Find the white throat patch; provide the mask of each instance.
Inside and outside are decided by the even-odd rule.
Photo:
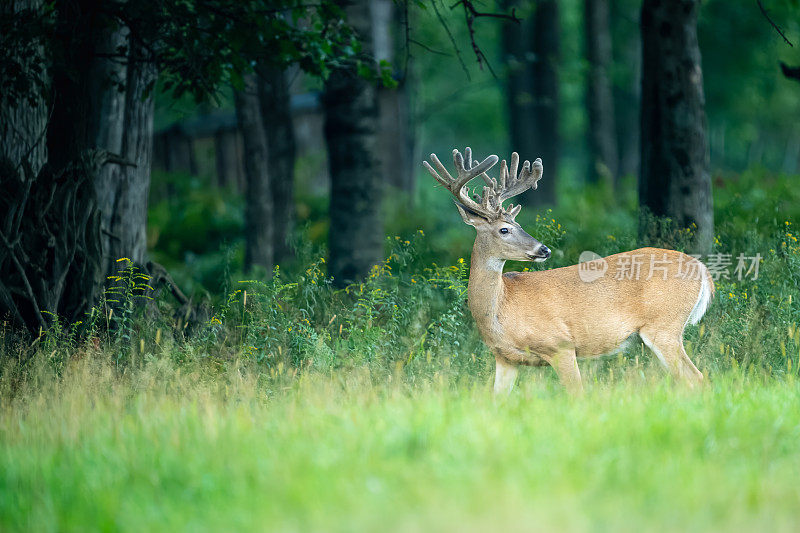
[[[491,271],[502,272],[506,260],[495,258],[491,258],[486,261],[486,268]]]

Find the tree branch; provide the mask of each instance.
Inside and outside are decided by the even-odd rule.
[[[471,0],[460,0],[451,6],[452,10],[459,5],[463,5],[466,10],[475,18],[485,17],[505,19],[519,24],[522,21],[516,15],[516,8],[512,8],[510,15],[502,13],[498,13],[478,12]]]
[[[47,324],[44,320],[40,311],[36,298],[25,271],[18,259],[11,244],[3,233],[0,231],[0,238],[8,249],[11,258],[20,274],[37,318],[42,328],[47,328]]]
[[[788,39],[783,32],[777,25],[770,17],[762,4],[761,0],[756,0],[759,8],[762,14],[773,27],[777,32],[790,47],[793,47],[793,45]]]
[[[466,66],[461,55],[458,45],[444,18],[441,14],[437,6],[437,0],[433,0],[432,5],[437,17],[445,30],[452,44],[457,57],[460,64],[466,75],[467,80],[472,80],[470,76],[469,71]]]
[[[414,44],[418,46],[431,53],[444,56],[450,57],[451,54],[434,49],[428,46],[421,42],[414,39],[409,39],[409,44]]]
[[[495,79],[496,75],[484,53],[480,48],[476,41],[474,23],[476,19],[482,17],[503,19],[512,21],[518,24],[522,21],[517,17],[515,8],[512,8],[511,14],[480,12],[475,8],[471,0],[460,0],[452,5],[450,9],[455,9],[457,6],[462,5],[465,13],[465,20],[469,32],[471,45],[480,69],[485,64]]]

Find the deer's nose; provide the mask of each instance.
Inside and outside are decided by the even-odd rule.
[[[550,249],[546,246],[542,244],[539,248],[538,253],[539,256],[545,259],[549,258],[551,254],[551,253]]]

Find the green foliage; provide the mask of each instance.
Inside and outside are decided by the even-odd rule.
[[[780,72],[779,59],[793,65],[800,63],[800,54],[795,47],[788,46],[761,13],[756,2],[730,2],[723,0],[716,0],[702,3],[698,33],[702,52],[704,84],[712,145],[712,158],[718,164],[740,169],[758,163],[767,164],[776,169],[784,168],[788,140],[800,136],[797,117],[800,113],[797,83],[787,79]],[[796,2],[784,0],[763,0],[762,4],[767,8],[770,16],[797,45],[800,40],[800,16]],[[794,172],[796,159],[788,169]]]
[[[168,92],[176,99],[188,94],[200,102],[216,97],[221,87],[241,87],[243,74],[253,70],[256,64],[286,67],[292,64],[313,75],[326,77],[334,66],[353,60],[359,49],[358,41],[345,21],[341,8],[334,2],[327,0],[312,4],[294,0],[181,0],[162,0],[147,2],[107,2],[102,5],[71,0],[59,0],[28,9],[17,9],[12,5],[0,8],[0,84],[3,102],[34,101],[34,94],[44,94],[49,86],[49,70],[63,70],[71,76],[74,69],[86,67],[85,62],[92,59],[93,39],[104,33],[128,28],[130,42],[106,54],[121,62],[151,62],[159,69],[161,90]]]
[[[190,292],[220,294],[225,291],[231,273],[241,270],[243,262],[242,242],[243,224],[243,197],[229,190],[216,188],[207,180],[180,174],[156,173],[155,178],[163,193],[153,195],[148,216],[148,243],[155,260],[166,267],[173,275],[179,284]]]
[[[93,313],[107,315],[106,329],[109,333],[108,341],[114,352],[114,359],[117,364],[122,363],[135,349],[135,331],[143,327],[142,300],[152,300],[150,293],[154,290],[150,284],[150,277],[143,273],[129,258],[121,258],[116,260],[121,267],[115,275],[109,276],[109,284],[105,291],[105,298],[101,305]]]
[[[242,74],[250,70],[256,62],[282,67],[295,63],[306,72],[326,77],[332,66],[353,57],[358,48],[354,35],[345,23],[342,11],[334,2],[324,1],[313,5],[294,0],[269,1],[257,0],[233,2],[222,0],[186,1],[181,2],[167,1],[143,4],[123,4],[120,16],[130,27],[133,35],[145,43],[157,43],[153,49],[162,74],[163,89],[180,98],[185,92],[202,101],[220,85],[229,83],[241,88]]]
[[[380,367],[404,366],[418,359],[428,360],[435,355],[471,360],[485,351],[476,335],[467,326],[468,311],[465,304],[467,271],[463,258],[453,267],[431,266],[420,271],[413,269],[415,255],[424,238],[421,231],[412,240],[391,239],[390,255],[383,264],[376,266],[365,281],[340,289],[334,288],[324,271],[325,261],[312,249],[301,250],[307,267],[288,280],[278,267],[268,281],[247,280],[241,282],[205,327],[203,339],[209,354],[225,350],[270,368],[331,368],[376,365]]]

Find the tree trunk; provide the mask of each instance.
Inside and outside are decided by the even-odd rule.
[[[243,174],[239,132],[237,128],[233,130],[222,128],[215,132],[214,137],[215,164],[217,176],[217,182],[219,187],[230,187],[238,191],[242,191]]]
[[[534,25],[532,21],[533,12],[521,12],[520,2],[513,0],[507,0],[502,5],[504,12],[509,13],[516,8],[518,16],[522,19],[520,23],[505,21],[502,28],[501,41],[504,64],[506,68],[506,105],[508,114],[511,149],[519,153],[522,159],[533,160],[541,155],[541,146],[537,146],[537,137],[536,130],[538,123],[535,113],[533,87],[533,41],[531,37]],[[553,174],[550,173],[550,162],[548,157],[548,180],[553,179]]]
[[[413,199],[414,185],[414,169],[412,164],[413,148],[412,126],[410,122],[409,101],[407,90],[407,73],[403,73],[403,77],[395,88],[390,88],[379,85],[378,90],[379,122],[378,135],[378,145],[379,161],[381,168],[380,172],[386,183],[405,193],[409,202]],[[399,66],[396,61],[396,37],[393,33],[393,29],[402,27],[398,22],[398,5],[391,0],[376,0],[370,3],[372,22],[372,37],[374,45],[374,56],[377,61],[388,61],[397,73]]]
[[[374,84],[359,77],[355,65],[349,64],[335,69],[326,82],[323,103],[325,118],[324,132],[327,144],[331,181],[329,246],[330,250],[329,271],[337,285],[341,286],[365,276],[373,265],[381,261],[383,233],[379,212],[382,186],[378,163],[376,158],[378,113],[377,91]],[[370,40],[370,12],[367,0],[359,0],[347,6],[348,21],[360,36],[367,62],[372,48]]]
[[[244,144],[244,164],[246,184],[245,229],[245,270],[249,272],[256,264],[271,272],[273,267],[273,204],[269,185],[267,140],[262,121],[262,117],[258,95],[258,87],[256,75],[250,74],[245,76],[244,87],[235,93],[236,112]]]
[[[97,297],[101,253],[99,233],[99,215],[93,182],[107,161],[105,153],[97,149],[95,138],[102,120],[99,109],[93,101],[93,78],[97,48],[104,35],[102,29],[107,21],[99,17],[87,17],[85,5],[80,2],[65,2],[60,4],[52,46],[64,54],[52,69],[52,108],[46,137],[48,162],[36,178],[25,203],[26,221],[19,237],[16,254],[26,270],[24,283],[30,286],[28,301],[22,306],[44,316],[37,322],[48,324],[57,316],[71,322],[83,320]],[[24,322],[33,330],[35,323],[28,312]],[[76,35],[72,30],[79,25],[87,30]]]
[[[696,228],[693,245],[694,251],[709,252],[713,241],[713,217],[708,145],[700,51],[697,39],[697,19],[700,0],[645,0],[642,8],[641,23],[643,46],[642,111],[641,119],[642,165],[639,183],[640,206],[656,216],[670,217],[679,228]]]
[[[46,68],[40,73],[41,89],[32,91],[25,98],[3,91],[0,95],[0,200],[0,316],[32,330],[48,325],[39,303],[39,295],[30,283],[36,279],[27,262],[33,251],[29,235],[38,233],[29,217],[37,212],[29,207],[37,193],[44,193],[40,178],[48,158],[46,140],[48,117],[48,108],[46,98],[50,83],[50,69]],[[5,50],[20,66],[20,76],[28,76],[37,65],[45,65],[46,45],[41,39],[34,43],[14,42]],[[0,16],[19,18],[26,9],[37,14],[44,3],[39,0],[20,0],[0,4]]]
[[[92,89],[92,100],[97,103],[97,116],[91,132],[96,146],[123,157],[125,138],[125,119],[127,102],[128,78],[128,66],[113,59],[96,58],[91,75]],[[101,243],[103,253],[102,268],[99,272],[98,284],[103,287],[108,276],[115,272],[110,259],[115,238],[110,223],[118,187],[125,170],[117,164],[110,164],[102,167],[95,179],[94,186],[100,211]],[[97,47],[100,53],[115,53],[119,47],[129,45],[127,31],[124,29],[116,31],[104,30]]]
[[[529,158],[541,157],[545,168],[545,177],[539,183],[537,190],[526,193],[526,197],[532,204],[553,204],[556,200],[556,189],[560,148],[559,121],[559,81],[558,70],[560,62],[560,22],[558,0],[539,0],[537,4],[532,35],[533,43],[534,61],[532,73],[533,79],[533,117],[529,126],[533,130],[536,154]]]
[[[130,63],[127,75],[127,89],[125,94],[124,131],[121,156],[136,166],[127,165],[119,168],[110,181],[102,185],[101,205],[103,236],[103,250],[104,270],[107,276],[119,270],[117,259],[125,256],[138,265],[144,265],[146,261],[147,243],[146,234],[148,197],[152,162],[154,103],[152,91],[157,74],[154,64],[139,61]]]
[[[292,251],[289,241],[294,225],[294,170],[296,151],[296,146],[291,108],[291,102],[287,72],[273,67],[264,67],[259,70],[259,100],[263,126],[265,131],[268,150],[268,172],[270,179],[270,190],[273,203],[272,219],[274,260],[277,265],[283,263],[292,258]]]
[[[41,80],[44,85],[41,91],[31,91],[25,99],[18,99],[6,94],[0,94],[0,160],[5,159],[13,168],[15,173],[20,172],[23,162],[30,167],[29,173],[37,176],[47,160],[47,148],[45,140],[48,115],[48,109],[45,97],[49,84],[49,69],[45,68],[41,74]],[[12,53],[13,59],[19,63],[24,74],[29,74],[34,66],[45,65],[45,44],[39,40],[33,43],[13,43],[18,49],[5,51]],[[34,12],[41,9],[44,2],[40,0],[18,0],[0,3],[0,17],[7,18],[18,17],[20,12],[27,10]],[[2,190],[7,191],[3,185]]]
[[[32,170],[43,163],[36,151],[32,152],[38,161],[3,187],[10,191],[4,237],[14,234],[13,242],[2,239],[6,256],[0,256],[1,279],[0,298],[5,309],[30,329],[47,326],[56,315],[71,322],[82,320],[95,301],[106,275],[116,269],[113,260],[124,255],[141,264],[146,250],[145,228],[152,134],[153,98],[142,98],[155,80],[154,65],[138,62],[129,66],[98,55],[117,52],[127,39],[124,30],[114,30],[111,21],[93,12],[92,5],[76,1],[60,3],[53,44],[63,55],[52,69],[52,110],[47,131],[47,164],[35,175]],[[31,122],[41,140],[44,135],[42,117]],[[120,156],[133,164],[122,167],[108,163]],[[76,34],[73,29],[80,26],[85,30]],[[3,296],[4,292],[15,294],[11,299]]]
[[[618,173],[618,160],[616,136],[614,121],[614,106],[611,82],[609,76],[609,69],[612,63],[612,44],[609,23],[608,0],[584,0],[585,50],[588,66],[586,90],[586,101],[589,123],[589,155],[590,161],[588,177],[589,182],[605,181],[613,187]]]

